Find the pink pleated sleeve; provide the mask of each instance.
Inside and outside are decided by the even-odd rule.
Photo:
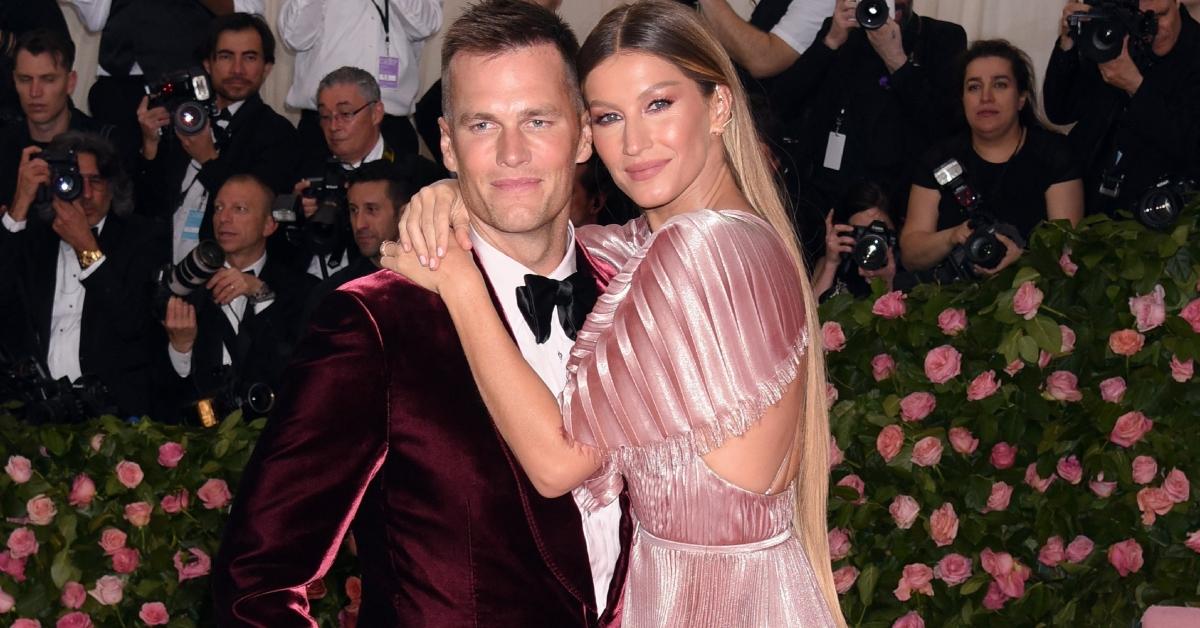
[[[649,464],[677,464],[720,446],[726,439],[741,435],[778,401],[795,376],[808,343],[800,279],[782,241],[762,218],[740,211],[700,210],[673,217],[651,234],[641,219],[619,228],[579,230],[576,235],[590,253],[619,265],[620,269],[581,329],[568,364],[568,382],[561,398],[566,432],[577,441],[603,450],[606,468],[587,483],[598,504],[607,503],[620,492],[619,468]]]

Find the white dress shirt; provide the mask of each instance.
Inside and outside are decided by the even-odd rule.
[[[75,249],[66,242],[60,240],[55,276],[55,288],[51,314],[51,321],[47,365],[50,376],[55,379],[65,376],[71,381],[77,380],[82,374],[79,356],[83,307],[86,293],[82,281],[93,274],[106,258],[102,256],[85,270],[81,270]],[[15,221],[6,212],[1,219],[5,228],[14,233],[22,231],[27,227],[27,221]],[[106,221],[105,216],[94,227],[100,234]]]
[[[71,5],[75,10],[81,21],[87,30],[94,33],[102,30],[106,24],[111,8],[112,0],[58,0],[64,4]],[[233,0],[234,11],[261,15],[265,15],[265,0]],[[142,75],[144,70],[135,62],[130,69],[129,76]],[[109,76],[108,72],[102,67],[97,66],[97,76]]]
[[[296,54],[293,82],[286,97],[286,104],[299,109],[317,110],[316,96],[319,82],[328,73],[342,66],[358,67],[367,71],[380,80],[381,57],[394,59],[395,87],[381,86],[385,111],[390,115],[406,116],[412,113],[419,89],[419,64],[423,42],[441,28],[443,13],[441,0],[287,0],[279,12],[278,27],[279,36]],[[381,15],[386,8],[388,14],[389,32],[386,39]]]
[[[566,335],[556,316],[552,320],[550,338],[544,343],[538,344],[532,331],[521,314],[517,303],[516,289],[525,284],[525,275],[535,273],[504,254],[487,242],[472,229],[471,240],[475,251],[500,302],[503,316],[508,321],[519,349],[526,360],[553,394],[558,395],[565,387],[567,378],[566,365],[574,342]],[[621,513],[619,500],[615,500],[600,510],[591,512],[580,509],[599,614],[604,612],[609,587],[620,551],[619,528]],[[569,227],[566,256],[548,278],[564,280],[577,270],[574,230]],[[585,494],[585,489],[578,488],[572,493],[578,505]]]
[[[836,0],[792,0],[786,12],[770,32],[779,37],[799,54],[803,54],[814,41],[825,19],[832,15],[836,4]]]
[[[220,308],[236,334],[239,330],[239,324],[243,317],[248,300],[246,296],[239,296]],[[173,368],[182,379],[188,377],[191,371],[192,351],[184,352],[176,351],[172,345],[168,342],[168,352]],[[267,258],[266,252],[260,258],[248,267],[241,269],[242,273],[253,271],[256,276],[260,277]],[[254,313],[259,314],[273,303],[273,298],[257,302],[254,307]],[[222,344],[222,365],[232,365],[231,355],[228,348]],[[225,268],[232,267],[226,262]]]
[[[172,219],[172,262],[177,263],[199,244],[199,234],[207,205],[209,192],[197,179],[202,165],[192,158],[181,182],[181,203],[174,211]],[[232,118],[246,101],[239,101],[228,105],[227,110]],[[221,128],[226,129],[231,121],[223,119],[214,123]],[[170,132],[171,128],[167,128],[165,132]]]

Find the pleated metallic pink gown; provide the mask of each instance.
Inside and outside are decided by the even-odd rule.
[[[566,428],[572,439],[603,450],[606,462],[602,472],[587,483],[596,504],[610,502],[627,485],[638,529],[634,539],[624,600],[623,625],[632,628],[671,626],[708,627],[834,626],[800,541],[793,533],[794,484],[776,495],[757,494],[728,483],[708,468],[700,456],[752,426],[793,381],[808,343],[799,279],[783,244],[765,221],[746,212],[701,210],[673,217],[652,234],[642,218],[620,227],[579,228],[576,236],[589,252],[620,269],[581,330],[568,365],[569,381],[561,399]]]

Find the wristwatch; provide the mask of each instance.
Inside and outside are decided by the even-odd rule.
[[[248,295],[248,301],[252,304],[256,304],[265,302],[274,299],[275,295],[269,286],[264,282],[262,282],[261,286],[255,293]]]
[[[81,270],[85,270],[98,261],[103,257],[103,252],[97,249],[91,250],[77,251],[77,257]]]

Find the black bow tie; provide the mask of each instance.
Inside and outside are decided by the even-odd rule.
[[[232,121],[233,115],[228,108],[220,110],[218,114],[213,117],[214,121],[223,121],[227,122]]]
[[[518,307],[534,335],[538,344],[546,342],[550,336],[553,311],[557,308],[559,321],[568,337],[574,340],[586,316],[590,311],[597,297],[595,281],[587,272],[579,271],[560,281],[532,274],[525,275],[526,284],[516,289]]]

